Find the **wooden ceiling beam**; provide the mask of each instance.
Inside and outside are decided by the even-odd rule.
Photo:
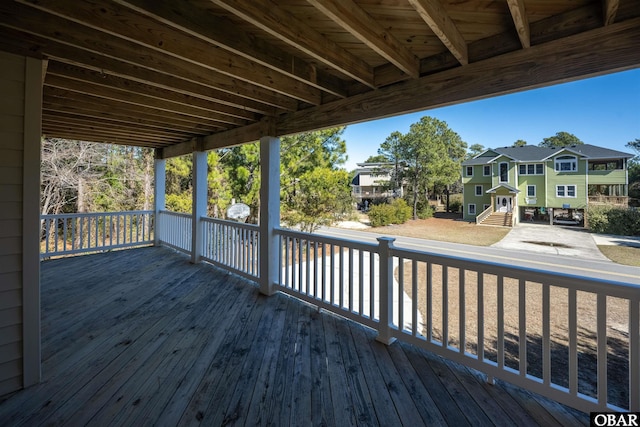
[[[44,96],[44,100],[53,102],[64,103],[68,105],[74,105],[74,103],[85,106],[92,106],[99,111],[107,111],[110,109],[116,111],[121,111],[136,117],[146,117],[161,121],[189,124],[194,126],[201,124],[216,130],[222,130],[230,128],[219,122],[207,119],[194,117],[176,112],[158,109],[148,106],[142,106],[89,94],[49,86],[45,85],[43,89]]]
[[[123,62],[178,78],[202,83],[227,93],[260,102],[274,102],[270,105],[282,108],[290,106],[289,110],[297,110],[297,103],[294,99],[271,90],[236,79],[232,79],[209,68],[185,61],[165,53],[153,50],[127,40],[111,37],[101,32],[17,3],[0,2],[0,26],[35,36],[44,43],[39,47],[43,54],[54,57],[66,57],[62,55],[56,55],[57,46],[62,45],[73,47],[82,56],[70,58],[79,63],[93,55],[102,55]],[[74,31],[60,31],[71,26]],[[27,49],[33,49],[33,46],[27,45]]]
[[[331,94],[344,99],[347,95],[345,83],[339,79],[326,73],[304,60],[289,53],[274,45],[260,40],[242,31],[238,31],[237,27],[227,19],[209,14],[204,14],[182,1],[174,2],[160,2],[156,0],[113,0],[117,3],[152,17],[163,24],[179,30],[221,47],[246,59],[253,61]]]
[[[155,99],[174,102],[181,105],[198,108],[211,112],[215,112],[223,116],[246,121],[255,121],[259,119],[258,114],[235,107],[232,107],[193,96],[159,88],[155,86],[142,83],[84,68],[55,61],[51,61],[49,69],[49,75],[56,76],[76,80],[80,82],[87,82],[93,85],[98,85],[113,89],[125,91],[132,94],[139,94]]]
[[[242,126],[250,123],[251,121],[220,114],[214,111],[177,103],[172,101],[165,100],[125,91],[120,89],[105,85],[99,85],[89,81],[81,81],[49,73],[45,80],[45,87],[57,88],[78,93],[99,97],[98,98],[131,104],[130,108],[146,107],[168,112],[172,113],[176,113],[191,117],[197,120],[205,120],[217,123],[224,127],[233,126]]]
[[[75,125],[53,124],[50,125],[44,121],[43,126],[43,132],[46,136],[50,136],[55,133],[57,135],[73,135],[73,137],[66,137],[64,138],[74,139],[79,137],[86,141],[98,141],[108,139],[112,142],[121,144],[125,141],[135,140],[147,143],[152,142],[160,144],[170,144],[179,142],[179,139],[163,138],[156,137],[152,135],[145,135],[120,133],[99,128],[84,127]]]
[[[523,48],[529,48],[531,44],[530,28],[524,4],[524,0],[507,0],[513,21]]]
[[[216,5],[250,23],[258,28],[279,39],[312,57],[319,62],[344,74],[374,89],[374,81],[373,70],[367,63],[313,29],[290,13],[269,0],[210,0]]]
[[[313,105],[318,105],[322,102],[320,90],[291,77],[274,71],[269,68],[233,54],[210,43],[179,31],[168,31],[165,25],[137,12],[109,2],[96,3],[92,1],[70,2],[55,0],[17,0],[25,4],[83,26],[73,29],[82,37],[90,40],[95,39],[96,32],[101,35],[103,43],[118,46],[122,40],[201,66],[226,76],[268,89]],[[47,23],[49,29],[54,23]]]
[[[224,148],[238,145],[250,142],[258,141],[262,136],[272,136],[276,134],[275,123],[272,118],[266,118],[261,121],[245,127],[233,129],[199,138],[195,138],[184,142],[167,147],[162,150],[160,158],[169,158],[188,154],[196,150],[210,150]]]
[[[640,17],[614,24],[505,54],[426,76],[416,80],[409,80],[401,83],[307,110],[280,116],[277,121],[277,135],[288,135],[312,129],[318,129],[366,121],[374,117],[379,118],[419,111],[526,90],[593,76],[640,67]]]
[[[409,2],[440,40],[462,65],[467,65],[469,62],[466,42],[451,18],[446,12],[439,0],[408,0]]]
[[[375,20],[365,11],[351,0],[306,0],[312,5],[373,50],[412,78],[419,78],[420,62],[418,58]]]
[[[165,116],[162,117],[146,112],[136,110],[114,110],[111,105],[105,106],[94,101],[94,99],[66,98],[56,96],[49,94],[43,99],[43,112],[50,112],[67,113],[90,118],[97,121],[101,121],[104,118],[131,124],[140,123],[145,123],[168,130],[172,130],[202,134],[207,134],[219,131],[224,128],[217,126],[203,123],[190,121],[187,117],[186,121],[182,116],[174,115],[169,118]]]
[[[276,108],[290,111],[294,111],[297,105],[295,100],[277,95],[267,98],[265,103],[259,102],[222,91],[211,86],[205,76],[196,81],[190,81],[167,74],[143,68],[135,65],[97,54],[85,55],[81,62],[75,61],[68,58],[80,58],[77,48],[57,45],[53,51],[49,43],[46,49],[49,57],[59,63],[84,68],[104,75],[120,77],[135,82],[156,87],[162,90],[174,91],[187,96],[200,98],[212,102],[217,102],[235,109],[270,116],[277,114]]]
[[[61,121],[72,121],[76,120],[88,123],[100,123],[104,125],[116,127],[123,126],[124,128],[141,129],[151,133],[158,132],[166,132],[174,134],[181,134],[188,135],[198,132],[196,128],[177,126],[174,124],[157,122],[126,116],[111,115],[107,112],[96,112],[84,110],[76,111],[72,111],[67,109],[63,110],[58,109],[50,103],[43,106],[43,115],[50,119],[57,119]],[[200,129],[201,134],[207,134],[213,131],[211,129]]]
[[[114,138],[108,135],[96,134],[88,134],[77,132],[70,130],[52,129],[46,133],[43,132],[43,137],[48,138],[56,138],[82,141],[103,143],[151,148],[164,148],[173,144],[170,142],[150,142],[144,139],[132,138]]]
[[[125,128],[121,127],[113,128],[108,128],[90,123],[74,120],[57,121],[52,118],[43,118],[42,126],[46,129],[73,129],[74,131],[87,133],[96,132],[100,132],[104,135],[111,135],[121,137],[136,137],[140,139],[145,139],[149,141],[172,142],[182,140],[192,136],[183,134],[152,133],[146,132],[132,128]]]

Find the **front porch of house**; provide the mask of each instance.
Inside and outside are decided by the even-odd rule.
[[[389,347],[377,341],[375,331],[281,293],[266,298],[252,282],[206,263],[192,264],[188,257],[165,247],[149,247],[43,261],[42,269],[43,382],[0,400],[0,419],[6,425],[58,424],[63,425],[189,425],[201,423],[207,425],[239,424],[252,425],[533,425],[587,425],[589,416],[499,380],[492,386],[481,373],[399,340]]]

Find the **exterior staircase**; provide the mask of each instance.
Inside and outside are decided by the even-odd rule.
[[[493,212],[480,223],[481,225],[500,226],[512,227],[513,221],[513,212]]]

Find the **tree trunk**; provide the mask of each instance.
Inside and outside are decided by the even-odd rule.
[[[413,189],[413,218],[414,220],[418,219],[417,213],[418,199],[418,189],[416,184],[414,182]]]

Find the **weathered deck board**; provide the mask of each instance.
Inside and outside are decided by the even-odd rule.
[[[263,297],[251,283],[206,264],[190,265],[188,258],[165,248],[147,248],[47,261],[42,266],[43,383],[0,399],[0,425],[191,425],[201,423],[207,425],[491,425],[587,425],[588,416],[506,384],[487,385],[482,375],[407,344],[385,346],[375,341],[374,331],[281,294]]]

